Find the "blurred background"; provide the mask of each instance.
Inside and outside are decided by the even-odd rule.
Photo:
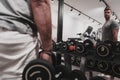
[[[119,19],[120,15],[120,12],[119,14],[120,8],[119,9],[120,5],[120,0],[64,0],[63,18],[63,40],[67,40],[70,37],[79,37],[78,33],[83,33],[88,27],[89,26],[93,27],[93,31],[95,32],[99,32],[100,35],[101,26],[102,27],[105,21],[104,16],[104,9],[106,6],[107,5],[111,7],[109,8],[111,8],[113,12],[113,17],[112,15],[113,19],[115,19],[119,24],[120,18]],[[58,0],[51,0],[52,17],[53,33],[53,38],[56,42],[57,37],[57,33],[58,19]],[[118,40],[120,40],[120,32],[118,37]]]

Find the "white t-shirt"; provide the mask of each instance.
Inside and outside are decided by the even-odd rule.
[[[35,28],[34,25],[35,27],[31,11],[30,5],[28,1],[30,0],[0,0],[0,24],[1,22],[0,27],[4,27],[10,30],[22,32],[20,33],[27,33],[32,34],[32,30],[34,30],[31,28]]]

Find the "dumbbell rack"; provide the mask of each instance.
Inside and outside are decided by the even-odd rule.
[[[66,57],[65,62],[66,67],[70,70],[72,70],[71,65],[71,54],[78,55],[76,56],[81,56],[81,59],[80,66],[79,66],[81,71],[84,73],[87,71],[95,71],[100,72],[106,74],[107,74],[120,78],[120,68],[119,70],[120,66],[120,58],[119,60],[120,56],[120,42],[116,44],[118,45],[116,46],[112,44],[114,43],[109,42],[111,41],[96,43],[98,44],[94,47],[91,47],[87,45],[86,47],[84,44],[85,49],[84,47],[85,51],[82,53],[78,53],[81,52],[77,50],[70,51],[68,47],[71,45],[74,45],[77,46],[76,49],[77,49],[78,45],[79,43],[78,42],[77,45],[74,44],[77,44],[75,43],[72,44],[66,41],[66,42],[64,41],[62,45],[61,47],[60,45],[61,50],[60,48],[61,53],[64,53]],[[80,44],[78,50],[79,49],[80,51],[80,46]],[[88,42],[89,44],[89,41]]]

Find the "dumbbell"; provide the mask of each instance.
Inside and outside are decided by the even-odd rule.
[[[106,61],[102,61],[104,60],[100,61],[98,60],[96,64],[97,66],[96,67],[99,71],[106,72],[110,69],[110,63]]]
[[[76,42],[75,47],[76,45],[75,50],[79,55],[80,55],[84,54],[85,50],[85,46],[84,43],[80,42]]]
[[[113,74],[118,75],[116,76],[120,76],[120,64],[116,63],[112,65],[112,70]]]
[[[111,55],[113,51],[114,49],[115,51],[114,47],[115,49],[115,45],[113,41],[107,40],[106,41],[99,43],[96,47],[96,51],[97,55],[99,55],[101,57],[107,57]]]
[[[92,58],[88,58],[86,61],[86,67],[91,68],[95,68],[96,62],[96,60]]]
[[[85,49],[90,49],[94,48],[94,44],[93,43],[90,39],[85,39],[87,40],[83,41],[84,46],[85,44]]]
[[[70,41],[65,41],[61,43],[60,46],[60,51],[62,52],[66,52],[64,53],[69,52],[74,52],[76,47],[74,42]]]
[[[104,43],[109,46],[112,50],[115,50],[115,43],[113,41],[109,40],[105,40]]]
[[[116,41],[118,42],[115,42],[115,50],[119,52],[120,52],[120,41]]]
[[[75,69],[76,70],[72,70],[70,74],[69,80],[87,80],[86,76],[85,75],[82,71]]]
[[[79,67],[80,66],[81,58],[80,56],[74,56],[74,54],[71,58],[71,61],[72,65],[78,66]]]
[[[64,65],[60,64],[60,65],[55,66],[55,76],[56,80],[69,80],[68,77],[69,79],[69,75],[71,71],[69,71],[67,67]]]
[[[70,41],[60,41],[62,42],[57,42],[59,43],[54,44],[54,51],[57,51],[62,53],[67,52],[74,51],[75,49],[74,43]]]
[[[55,75],[54,77],[55,73],[55,70],[53,66],[51,65],[53,64],[51,64],[46,61],[42,59],[36,59],[32,61],[28,64],[27,65],[24,69],[22,75],[22,80],[55,80]]]

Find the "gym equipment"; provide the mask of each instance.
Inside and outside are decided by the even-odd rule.
[[[55,41],[53,39],[52,43],[53,47],[53,51],[57,50],[57,46]]]
[[[52,58],[52,64],[54,67],[58,64],[56,55],[54,54],[56,53],[53,53],[51,54]]]
[[[63,41],[56,43],[57,48],[56,51],[57,53],[57,51],[61,53],[62,54],[67,55],[65,54],[69,55],[68,57],[64,58],[65,60],[64,59],[65,65],[68,69],[69,67],[69,72],[71,69],[71,63],[72,61],[72,65],[79,66],[81,71],[82,71],[83,75],[87,70],[90,71],[95,71],[110,75],[117,77],[119,77],[120,79],[120,69],[119,71],[120,66],[119,62],[120,60],[120,56],[119,52],[120,46],[119,47],[120,43],[118,42],[119,43],[115,43],[112,41],[107,40],[105,41],[100,41],[96,43],[96,45],[95,47],[93,43],[90,39],[86,39],[86,40],[82,42],[83,41],[76,39],[78,38],[73,39],[75,38],[70,38],[66,41]],[[72,80],[70,79],[74,80],[76,79],[80,80],[79,76],[72,76],[74,77],[66,80]],[[59,80],[61,79],[59,78],[64,79],[62,80],[66,79],[64,77],[62,78],[61,75],[57,77]],[[77,56],[81,58],[79,60],[77,57]],[[68,60],[66,58],[72,58]],[[61,70],[60,73],[62,72]],[[119,49],[116,49],[117,48]],[[82,59],[83,58],[85,59]]]
[[[90,26],[89,25],[87,29],[86,29],[84,33],[80,33],[76,34],[81,36],[80,37],[79,39],[83,41],[87,39],[85,38],[89,39],[93,39],[94,38],[90,35],[93,29],[94,28]]]
[[[70,71],[67,69],[68,68],[63,65],[57,65],[55,68],[55,77],[57,80],[68,79],[69,77]]]
[[[57,52],[56,55],[57,53],[56,58],[56,65],[60,65],[62,61],[61,56],[62,56],[61,53]]]
[[[115,50],[118,52],[120,52],[120,41],[116,41],[118,42],[115,42]]]
[[[96,48],[97,54],[101,57],[106,57],[109,58],[107,57],[112,56],[112,54],[115,49],[115,43],[113,41],[107,40],[106,41],[99,43],[99,46],[98,44]]]
[[[112,71],[115,75],[120,76],[120,64],[116,64],[118,63],[114,64],[113,63],[112,70]]]
[[[68,52],[75,51],[75,46],[73,41],[62,41],[57,43],[56,43],[53,48],[55,48],[53,50],[57,52],[65,53]]]
[[[93,27],[89,26],[88,27],[83,34],[81,33],[77,33],[77,35],[84,35],[82,36],[86,37],[91,34],[91,33],[93,29]]]
[[[104,44],[99,44],[96,48],[97,54],[101,57],[105,57],[109,56],[111,52],[110,51],[109,46],[108,46]]]
[[[103,78],[104,77],[97,76],[95,76],[90,79],[91,80],[107,80]]]
[[[53,44],[53,51],[56,51],[54,52],[60,51],[60,49],[62,41],[61,42],[57,42]]]
[[[80,55],[83,55],[81,54],[85,52],[85,45],[81,42],[76,42],[75,47],[76,45],[76,50],[75,48],[76,52],[77,53]]]
[[[85,49],[90,49],[94,48],[94,44],[93,43],[90,39],[85,39],[87,40],[83,41],[84,46],[85,44]]]
[[[86,60],[86,67],[87,67],[91,69],[92,68],[93,69],[96,65],[96,61],[92,58],[90,58]]]
[[[68,50],[68,46],[67,42],[62,42],[60,45],[60,51],[64,51],[63,52]]]
[[[84,38],[85,37],[89,36],[93,29],[93,27],[89,26],[88,27],[84,33],[83,34]]]
[[[108,67],[110,67],[109,63],[106,61],[98,61],[97,63],[97,67],[98,71],[105,72],[109,71],[107,70],[111,68]]]
[[[55,80],[55,76],[53,75],[55,75],[55,71],[53,66],[51,66],[53,65],[44,60],[40,59],[36,59],[32,61],[28,64],[27,65],[24,69],[23,72],[22,76],[22,80]]]
[[[76,70],[71,71],[69,80],[87,80],[87,79],[85,75],[82,71],[78,70],[74,69]]]
[[[80,56],[73,56],[75,55],[71,56],[71,64],[75,66],[79,66],[78,67],[80,66],[81,58]]]
[[[109,40],[105,40],[104,43],[107,45],[113,50],[115,49],[115,43],[113,41]]]

